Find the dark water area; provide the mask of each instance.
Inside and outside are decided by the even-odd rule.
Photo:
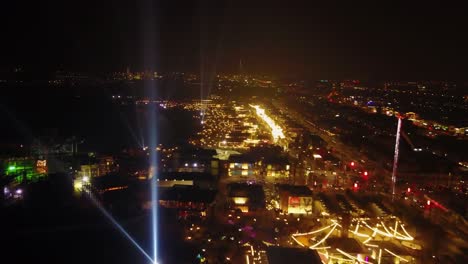
[[[4,90],[0,97],[0,121],[2,125],[0,131],[0,145],[29,145],[34,139],[51,140],[59,143],[74,136],[82,143],[78,145],[80,151],[114,152],[130,147],[141,147],[147,143],[149,138],[148,127],[149,122],[156,122],[158,143],[166,145],[184,144],[197,128],[191,113],[179,108],[165,109],[157,107],[154,121],[149,119],[150,107],[143,105],[136,105],[134,99],[123,101],[113,99],[110,92],[98,91],[84,95],[79,95],[75,92],[48,87],[47,89],[36,88],[38,90],[21,88]]]

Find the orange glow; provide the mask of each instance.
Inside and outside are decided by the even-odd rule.
[[[126,189],[129,187],[127,186],[119,186],[117,187],[112,187],[102,190],[101,192],[113,191],[118,190]]]
[[[247,197],[234,197],[234,199],[233,199],[235,204],[238,205],[242,205],[246,204],[246,203],[248,199]]]

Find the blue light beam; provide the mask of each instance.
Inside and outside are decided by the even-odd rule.
[[[85,192],[93,203],[101,212],[116,228],[118,230],[143,254],[150,262],[151,263],[156,263],[145,251],[130,235],[114,218],[100,203],[93,195],[90,190],[84,189],[83,191]]]
[[[158,169],[157,164],[157,154],[156,150],[157,144],[157,133],[156,124],[157,120],[155,103],[147,105],[149,113],[147,123],[148,121],[148,140],[150,173],[151,211],[151,222],[153,246],[153,255],[154,263],[157,263],[158,257],[158,201],[157,186],[156,182]],[[141,16],[140,16],[142,24],[142,57],[145,70],[157,70],[158,54],[158,41],[160,37],[157,24],[157,18],[159,7],[157,1],[149,0],[141,0]],[[145,96],[151,101],[157,100],[156,95],[156,86],[154,81],[146,80],[144,82]]]
[[[150,179],[151,203],[152,229],[153,251],[155,262],[157,264],[158,250],[158,209],[157,176],[157,169],[158,171],[157,162],[157,158],[156,143],[157,139],[156,128],[156,110],[153,104],[149,109],[150,112],[149,117],[149,131],[150,136],[149,140],[150,168],[149,170],[151,174],[149,175]]]

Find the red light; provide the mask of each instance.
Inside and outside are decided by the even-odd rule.
[[[427,200],[427,205],[430,206],[431,202],[430,200]]]
[[[356,163],[352,162],[349,164],[353,167],[356,165],[354,164]]]
[[[364,173],[364,176],[368,176],[368,172],[366,170]]]
[[[411,188],[409,186],[407,189],[408,194],[409,193],[411,192]]]
[[[354,188],[357,188],[358,186],[358,184],[356,183],[354,183]]]

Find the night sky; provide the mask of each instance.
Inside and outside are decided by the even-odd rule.
[[[466,33],[468,29],[463,6],[448,2],[408,1],[402,6],[390,1],[385,4],[380,1],[366,2],[347,1],[346,5],[324,3],[328,1],[185,1],[113,0],[47,1],[10,1],[2,3],[0,10],[2,33],[0,55],[0,67],[6,69],[20,65],[27,69],[40,70],[53,70],[60,69],[90,72],[124,71],[128,65],[131,70],[142,70],[146,68],[167,71],[195,71],[238,72],[241,58],[245,72],[325,78],[370,78],[465,79],[468,71],[468,44]]]

